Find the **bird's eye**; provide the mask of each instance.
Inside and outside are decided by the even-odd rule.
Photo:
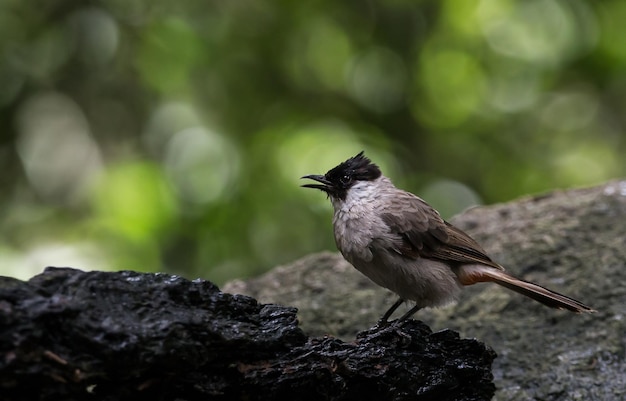
[[[341,184],[346,185],[350,184],[352,180],[352,177],[349,175],[345,175],[340,178],[340,180]]]

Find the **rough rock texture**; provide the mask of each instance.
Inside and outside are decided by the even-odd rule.
[[[492,350],[475,340],[460,339],[457,333],[447,330],[434,333],[421,322],[410,321],[399,327],[376,328],[359,333],[355,342],[346,343],[333,337],[307,338],[298,327],[295,308],[259,304],[251,297],[221,293],[211,282],[200,280],[190,281],[174,275],[127,272],[87,272],[66,268],[50,268],[26,282],[0,276],[0,400],[244,400],[473,400],[490,400],[495,390],[492,380],[491,364],[495,355]]]
[[[494,364],[498,400],[626,400],[626,360],[624,356],[626,333],[626,181],[615,181],[598,187],[555,192],[499,205],[471,209],[451,221],[478,240],[491,255],[512,273],[578,299],[598,310],[595,314],[579,315],[547,308],[531,300],[493,284],[480,284],[466,289],[458,305],[439,309],[421,311],[414,317],[426,322],[436,330],[447,328],[459,331],[462,336],[474,337],[490,345],[499,355]],[[371,326],[395,299],[388,291],[378,288],[335,253],[322,253],[304,258],[288,266],[278,267],[264,276],[247,281],[235,281],[224,286],[226,291],[253,295],[261,301],[296,306],[303,330],[312,336],[327,333],[350,339],[355,332]],[[327,235],[332,235],[330,221]]]

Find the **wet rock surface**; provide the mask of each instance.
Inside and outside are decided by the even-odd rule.
[[[82,400],[87,399],[128,400],[132,399],[169,400],[272,400],[286,399],[309,400],[489,400],[496,389],[492,382],[491,365],[496,353],[478,341],[459,338],[457,333],[447,330],[433,333],[425,324],[410,320],[403,325],[369,329],[358,334],[355,341],[346,342],[327,336],[308,339],[298,326],[294,308],[259,303],[251,297],[224,293],[207,280],[190,281],[174,275],[128,272],[88,272],[67,268],[48,268],[45,272],[26,282],[0,276],[0,400]]]
[[[471,209],[450,220],[481,243],[491,256],[516,276],[538,283],[582,301],[598,311],[594,314],[579,315],[547,308],[529,299],[492,284],[479,284],[465,289],[458,304],[446,308],[422,310],[414,316],[437,330],[448,328],[460,332],[463,337],[474,337],[492,347],[499,354],[493,365],[496,387],[495,400],[624,400],[626,395],[626,361],[624,357],[626,286],[626,181],[614,181],[597,187],[553,192],[508,203]],[[223,288],[229,292],[253,295],[261,301],[296,306],[302,329],[309,335],[331,334],[345,339],[352,338],[356,332],[372,325],[395,300],[395,296],[373,284],[336,253],[327,252],[308,256],[289,265],[278,267],[260,277],[245,281],[233,281]],[[332,235],[331,222],[328,221],[328,236]]]

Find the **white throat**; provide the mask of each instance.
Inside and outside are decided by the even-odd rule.
[[[345,199],[342,199],[331,197],[331,202],[336,213],[340,211],[347,212],[356,212],[355,208],[360,209],[366,207],[374,208],[374,204],[377,200],[386,195],[393,189],[396,189],[387,177],[381,175],[380,177],[372,181],[357,181],[347,192]]]

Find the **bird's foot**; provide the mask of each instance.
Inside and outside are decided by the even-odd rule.
[[[404,340],[410,339],[410,336],[402,330],[402,328],[404,321],[400,319],[398,319],[391,321],[380,319],[373,327],[366,331],[362,332],[357,335],[357,338],[362,341],[370,341],[384,337],[390,338],[395,336],[403,339]]]

